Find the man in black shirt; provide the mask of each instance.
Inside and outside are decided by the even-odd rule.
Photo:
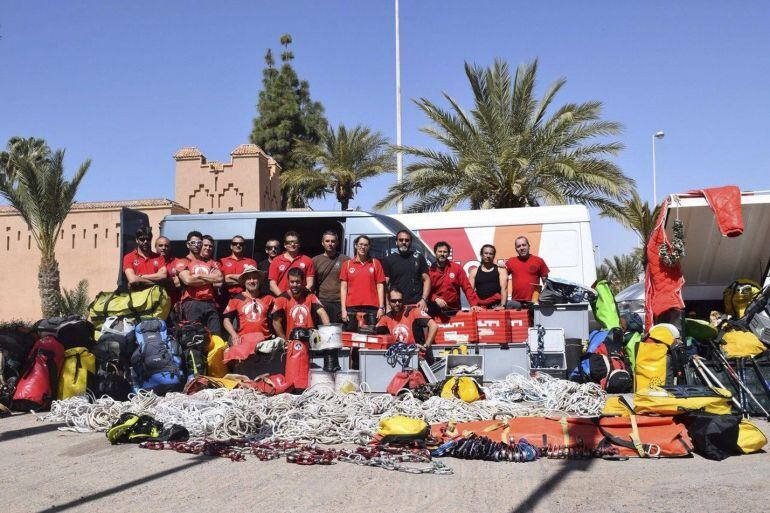
[[[270,289],[269,281],[267,278],[271,262],[281,251],[281,244],[279,240],[275,239],[269,239],[266,243],[265,248],[266,258],[258,263],[258,269],[264,273],[265,279],[260,281],[260,292],[261,296],[274,295]]]
[[[427,311],[427,303],[430,293],[430,281],[427,263],[423,255],[411,249],[412,238],[410,232],[403,230],[396,234],[398,252],[387,256],[381,261],[386,278],[386,282],[389,288],[396,288],[403,292],[403,298],[406,305],[415,305],[422,311]]]

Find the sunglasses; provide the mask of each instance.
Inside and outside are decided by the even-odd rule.
[[[388,300],[392,303],[402,303],[405,301],[402,299],[395,299],[391,298]]]
[[[279,246],[267,246],[264,248],[268,251],[277,251],[279,248]]]
[[[396,240],[399,242],[409,242],[412,240],[409,238],[400,238]]]
[[[147,237],[141,237],[136,239],[139,242],[147,242],[151,239]]]
[[[236,246],[240,247],[244,246],[245,243],[243,242],[231,242],[231,246]]]
[[[202,246],[203,242],[201,241],[188,241],[187,244],[193,246]]]
[[[284,245],[287,246],[294,246],[299,245],[299,241],[285,241]]]

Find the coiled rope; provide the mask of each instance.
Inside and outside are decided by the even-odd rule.
[[[605,394],[597,384],[578,384],[541,374],[536,377],[511,375],[486,387],[487,399],[469,403],[456,399],[444,399],[435,396],[423,402],[408,392],[397,397],[359,392],[339,394],[325,388],[310,388],[300,395],[284,394],[268,397],[250,389],[206,389],[191,395],[170,393],[163,397],[143,391],[123,403],[107,397],[95,398],[76,397],[54,402],[49,413],[37,416],[41,420],[66,423],[62,429],[79,432],[105,431],[125,412],[148,414],[167,425],[178,424],[187,428],[193,438],[209,438],[217,440],[251,437],[263,440],[282,440],[328,444],[350,443],[362,445],[370,442],[376,433],[380,419],[400,415],[423,419],[430,424],[453,421],[461,422],[531,416],[563,415],[589,417],[599,415],[605,401]]]

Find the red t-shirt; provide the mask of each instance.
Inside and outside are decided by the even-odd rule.
[[[385,277],[383,269],[380,263],[376,258],[372,258],[369,262],[360,262],[354,259],[348,260],[343,264],[340,270],[339,279],[347,282],[348,286],[346,298],[346,307],[366,306],[377,307],[381,306],[377,291],[377,284],[385,283]]]
[[[531,301],[534,292],[540,284],[540,278],[546,278],[549,273],[549,269],[542,258],[534,255],[529,255],[525,260],[517,256],[508,259],[505,266],[511,278],[511,299],[518,301]]]
[[[222,272],[224,277],[235,274],[238,275],[242,273],[245,265],[250,265],[256,267],[257,265],[256,261],[250,258],[244,258],[237,259],[232,256],[222,258],[219,262],[219,267]],[[226,287],[232,297],[244,291],[244,288],[240,285],[230,285]]]
[[[123,262],[123,271],[124,271],[130,268],[138,275],[143,275],[154,274],[158,272],[160,268],[164,266],[165,260],[161,256],[151,251],[147,257],[140,255],[137,249],[136,249],[124,255]]]
[[[396,316],[392,311],[382,317],[377,324],[378,327],[383,326],[387,327],[389,332],[394,338],[396,342],[415,343],[414,332],[417,329],[422,329],[427,327],[430,317],[418,308],[414,307],[407,307],[401,315]]]
[[[184,258],[186,259],[178,259],[175,263],[175,268],[179,274],[185,269],[189,271],[192,276],[208,275],[214,270],[219,269],[218,263],[212,259],[206,261]],[[199,286],[185,286],[182,296],[182,300],[191,299],[202,301],[215,301],[215,295],[214,286],[210,284]]]
[[[460,294],[461,287],[468,301],[471,306],[476,306],[478,302],[478,298],[470,283],[466,273],[462,267],[456,263],[449,261],[443,269],[439,268],[435,263],[429,268],[429,276],[431,284],[431,293],[430,298],[435,301],[436,298],[442,298],[447,304],[446,310],[459,310],[461,307]]]
[[[288,288],[288,271],[292,268],[301,268],[305,273],[306,278],[315,276],[315,269],[311,258],[301,254],[292,260],[286,253],[282,253],[273,259],[269,267],[268,279],[276,281],[277,285],[281,292],[285,292]]]
[[[270,330],[268,324],[268,316],[273,306],[274,300],[273,296],[264,296],[257,298],[253,298],[247,291],[236,295],[230,299],[224,311],[225,316],[237,317],[239,321],[239,335],[250,333],[259,333],[266,337],[270,336]]]
[[[291,332],[295,327],[304,328],[312,328],[316,327],[313,316],[322,306],[318,298],[313,293],[308,293],[299,301],[295,298],[291,296],[289,292],[285,292],[276,298],[273,304],[273,314],[274,318],[280,318],[285,320],[286,332],[285,330],[286,337],[290,336]]]

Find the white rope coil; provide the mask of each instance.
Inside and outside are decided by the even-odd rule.
[[[605,403],[605,394],[597,384],[578,384],[541,374],[536,377],[510,375],[486,388],[487,399],[470,403],[433,397],[422,403],[409,392],[397,397],[360,392],[338,394],[325,387],[312,388],[299,395],[282,394],[270,397],[250,389],[207,389],[190,396],[172,392],[163,397],[143,391],[123,403],[104,396],[91,402],[85,397],[75,397],[53,403],[50,412],[39,416],[40,420],[66,423],[65,429],[78,432],[105,431],[125,412],[150,415],[165,424],[178,424],[187,428],[193,438],[206,437],[220,440],[253,436],[264,439],[276,439],[327,444],[349,443],[364,444],[370,442],[377,430],[380,419],[400,415],[423,419],[430,424],[452,421],[462,422],[528,416],[545,416],[557,414],[586,417],[599,415]]]

